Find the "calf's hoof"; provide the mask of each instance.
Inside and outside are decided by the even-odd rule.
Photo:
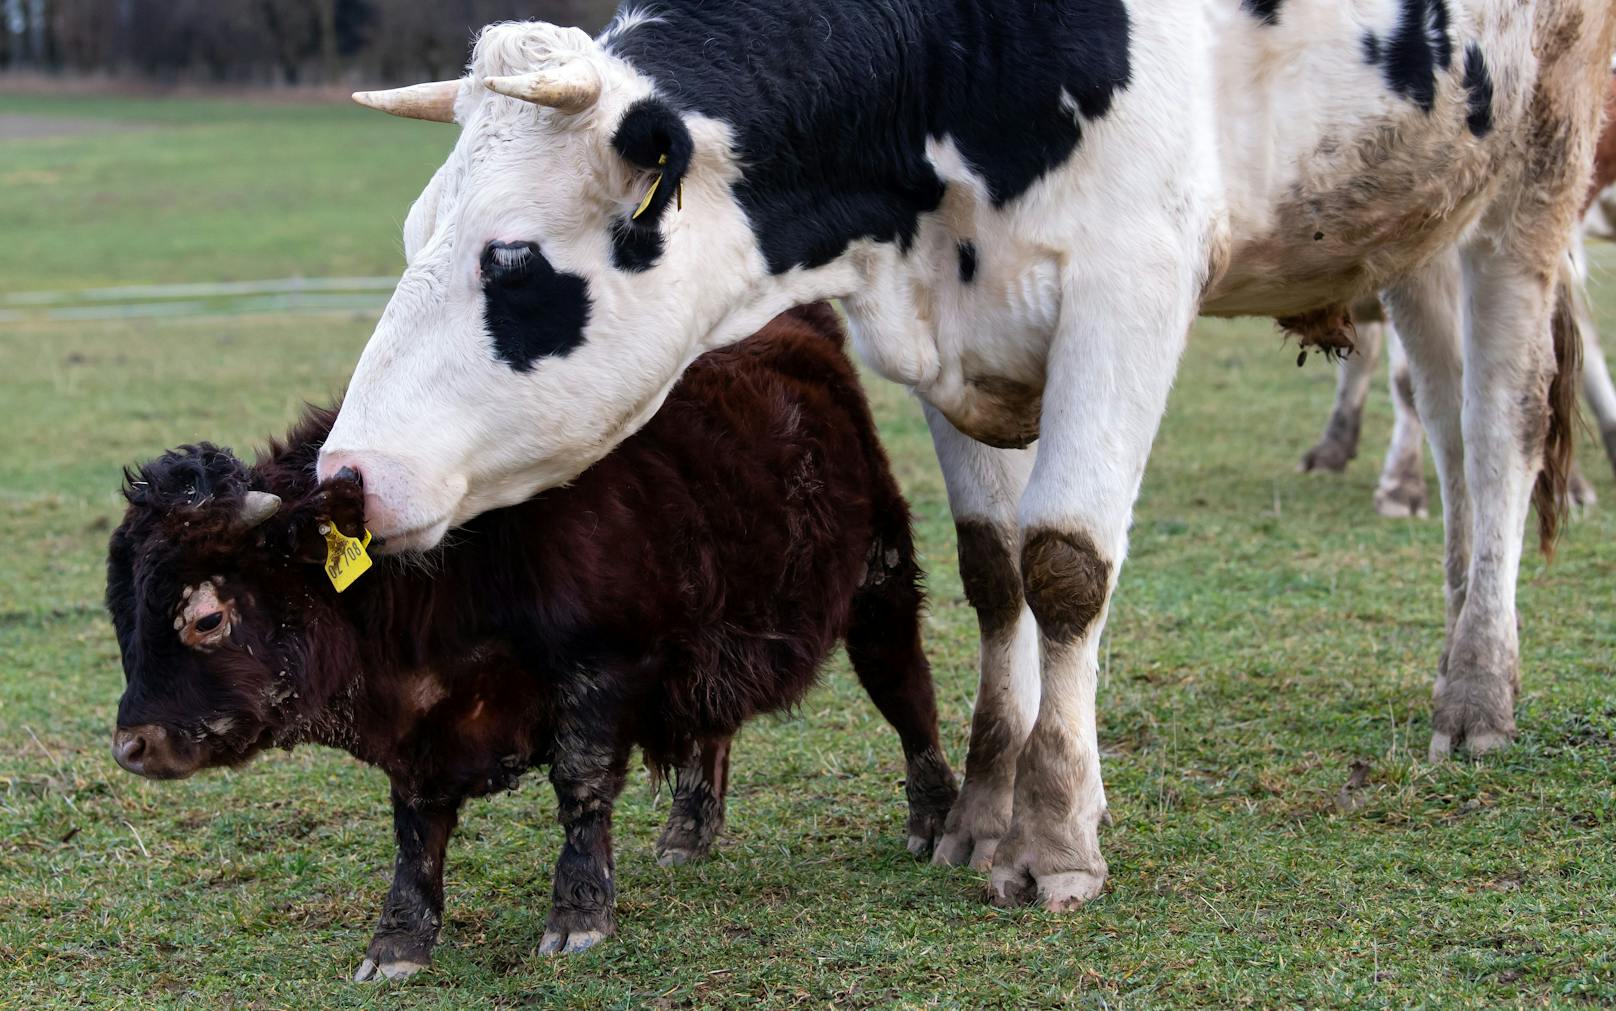
[[[610,910],[596,912],[570,911],[564,915],[552,911],[538,953],[571,955],[586,952],[597,945],[615,932],[615,920]]]
[[[352,978],[356,983],[382,979],[391,980],[404,980],[430,967],[432,960],[432,943],[408,934],[379,934],[372,938],[365,958]]]
[[[930,749],[913,757],[908,764],[905,785],[909,813],[906,826],[908,851],[917,858],[926,858],[946,833],[946,823],[959,795],[956,777],[946,760],[938,750]]]
[[[656,844],[654,852],[657,864],[664,867],[679,866],[705,859],[710,853],[721,828],[723,819],[721,813],[714,818],[685,817],[676,811],[670,817]]]

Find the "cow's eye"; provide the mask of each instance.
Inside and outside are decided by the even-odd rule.
[[[485,247],[481,260],[481,268],[485,283],[508,285],[521,283],[532,276],[532,269],[538,257],[536,244],[529,242],[508,243],[502,242],[492,242]]]

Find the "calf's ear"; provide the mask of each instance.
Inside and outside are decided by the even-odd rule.
[[[287,537],[287,552],[295,560],[312,564],[323,564],[327,557],[327,541],[324,529],[331,525],[347,536],[362,540],[365,531],[363,488],[357,482],[333,481],[323,485],[291,511]]]

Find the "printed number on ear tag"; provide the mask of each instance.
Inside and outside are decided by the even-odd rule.
[[[326,539],[328,552],[324,567],[325,572],[338,593],[344,592],[361,576],[371,568],[373,563],[366,550],[373,537],[367,529],[362,541],[345,535],[333,524],[322,524],[320,530]]]

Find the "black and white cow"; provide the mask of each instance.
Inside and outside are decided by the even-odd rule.
[[[1608,0],[666,0],[622,13],[600,39],[538,23],[494,25],[481,34],[466,78],[360,98],[385,111],[460,124],[459,142],[408,215],[405,274],[361,361],[319,466],[323,477],[350,466],[364,474],[369,522],[394,550],[426,550],[469,517],[573,479],[648,419],[693,358],[747,335],[789,305],[840,296],[863,359],[925,401],[961,533],[962,565],[983,626],[982,678],[965,786],[936,859],[991,861],[995,901],[1069,909],[1100,894],[1107,872],[1097,833],[1106,809],[1095,727],[1096,648],[1126,548],[1130,514],[1191,323],[1198,314],[1276,316],[1325,345],[1350,299],[1384,288],[1404,337],[1444,488],[1449,639],[1436,681],[1431,755],[1496,749],[1511,740],[1518,669],[1515,585],[1535,482],[1551,529],[1563,480],[1576,340],[1558,280],[1590,164],[1616,16]]]

